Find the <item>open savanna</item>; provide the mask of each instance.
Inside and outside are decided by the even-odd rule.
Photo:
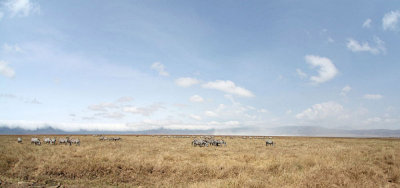
[[[242,139],[241,137],[223,138],[227,143],[227,147],[194,147],[190,144],[193,138],[160,138],[156,136],[120,136],[122,141],[99,141],[98,137],[77,135],[69,136],[81,140],[80,146],[72,145],[49,145],[43,144],[39,146],[31,145],[30,140],[33,136],[0,136],[0,179],[3,186],[14,186],[22,182],[33,182],[37,185],[47,186],[60,184],[66,187],[97,187],[120,186],[134,187],[138,186],[147,187],[400,187],[400,139],[360,138],[321,138],[299,137],[274,137],[275,146],[266,148],[264,139]],[[17,144],[17,137],[23,137],[23,144]],[[44,135],[37,136],[42,139]],[[60,138],[65,136],[55,136]]]

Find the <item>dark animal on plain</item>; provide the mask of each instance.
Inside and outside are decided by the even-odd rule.
[[[215,140],[214,142],[215,146],[222,146],[222,145],[226,146],[226,142],[223,140]]]
[[[192,145],[194,146],[198,146],[202,147],[207,146],[208,148],[209,143],[205,140],[199,139],[195,139],[192,141]]]
[[[273,142],[271,137],[269,137],[269,138],[266,142],[266,146],[271,145],[269,146],[274,146],[274,142]]]

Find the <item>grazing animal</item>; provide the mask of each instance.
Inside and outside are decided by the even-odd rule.
[[[68,140],[70,139],[67,138],[60,138],[59,143],[60,144],[68,144]]]
[[[44,138],[44,143],[46,144],[50,144],[50,138]]]
[[[113,139],[114,141],[118,141],[122,139],[119,137],[114,137]]]
[[[226,142],[223,140],[216,140],[214,141],[216,146],[222,146],[222,145],[226,146]]]
[[[71,139],[68,141],[70,145],[73,144],[80,145],[80,140],[78,139]]]
[[[41,145],[40,139],[38,138],[32,138],[31,140],[31,144],[40,145]]]
[[[22,138],[18,137],[17,141],[19,142],[17,143],[22,143]]]
[[[274,142],[272,141],[272,137],[268,137],[270,138],[266,141],[266,146],[270,145],[273,146],[274,146]]]
[[[54,139],[50,139],[50,144],[51,144],[55,145],[56,143],[56,138],[52,138]]]
[[[192,141],[192,145],[194,146],[198,146],[202,147],[207,146],[207,148],[209,144],[206,140],[200,139],[195,139]]]

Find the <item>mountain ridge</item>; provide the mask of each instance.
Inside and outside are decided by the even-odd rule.
[[[287,136],[303,136],[326,137],[400,137],[400,129],[395,130],[385,129],[354,129],[350,130],[342,129],[336,129],[314,126],[286,126],[269,128],[262,131],[254,129],[243,129],[243,128],[215,130],[216,129],[202,130],[174,129],[166,129],[162,128],[139,131],[91,131],[82,129],[78,131],[65,131],[51,127],[51,126],[34,130],[27,130],[19,127],[17,128],[11,128],[3,126],[0,126],[0,135],[32,135],[38,134],[42,135],[51,134],[75,134],[79,135],[94,134],[113,134],[130,135],[128,134],[137,135],[208,135],[247,135],[251,136],[256,135]],[[247,133],[253,131],[262,134],[255,134]],[[245,134],[242,132],[248,132]]]

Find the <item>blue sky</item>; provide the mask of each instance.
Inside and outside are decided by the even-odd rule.
[[[60,1],[2,0],[0,6],[0,126],[34,129],[49,125],[65,130],[142,130],[159,128],[180,129],[215,129],[220,133],[229,133],[229,129],[240,128],[246,133],[261,133],[271,127],[312,125],[333,128],[358,129],[399,129],[400,117],[399,53],[400,45],[400,3],[396,1],[282,1],[276,2],[258,1]]]

